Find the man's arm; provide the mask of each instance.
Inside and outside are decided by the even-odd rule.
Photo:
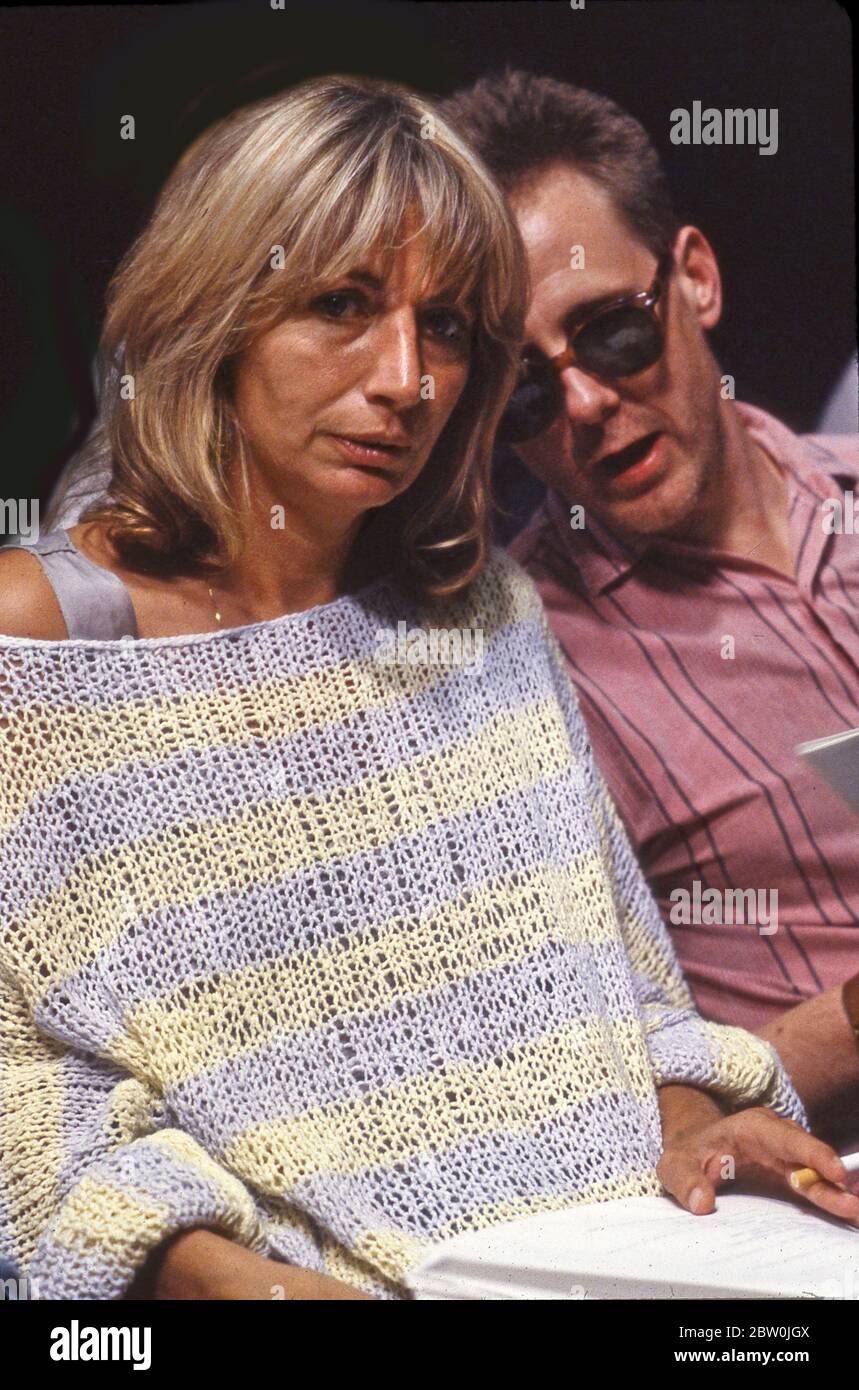
[[[825,991],[785,1012],[757,1031],[760,1036],[775,1046],[802,1100],[815,1119],[821,1117],[825,1124],[829,1118],[826,1111],[848,1108],[857,1116],[857,1106],[848,1103],[859,1101],[859,1047],[843,1003],[841,987]],[[859,1131],[859,1117],[854,1124],[854,1134]]]

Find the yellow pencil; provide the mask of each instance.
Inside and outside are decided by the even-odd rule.
[[[823,1180],[817,1170],[810,1168],[802,1168],[791,1171],[789,1178],[791,1186],[797,1191],[801,1191],[811,1186],[815,1183]],[[859,1152],[840,1156],[845,1167],[849,1173],[859,1171]]]

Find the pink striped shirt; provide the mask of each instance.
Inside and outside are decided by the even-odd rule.
[[[859,457],[856,440],[799,438],[771,416],[749,405],[737,405],[747,429],[787,473],[795,580],[733,554],[664,542],[624,543],[589,518],[585,530],[570,529],[570,505],[552,491],[509,549],[538,584],[577,689],[596,755],[670,930],[700,1010],[709,1019],[754,1027],[825,988],[839,984],[859,968],[859,819],[795,750],[802,741],[859,726]],[[690,907],[711,889],[753,890],[761,906],[777,891],[777,919],[736,922],[743,914],[733,905],[688,912],[692,920],[682,923],[683,901],[671,890],[685,889]],[[824,500],[837,498],[844,508],[842,533],[826,534]],[[850,496],[856,498],[855,534],[850,533]]]

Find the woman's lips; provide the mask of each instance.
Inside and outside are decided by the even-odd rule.
[[[344,436],[331,435],[346,457],[352,462],[375,471],[380,471],[385,473],[398,472],[397,466],[408,452],[405,446],[386,446],[354,440]]]
[[[663,464],[665,449],[665,437],[663,433],[657,432],[643,437],[623,449],[602,458],[596,466],[602,477],[608,491],[614,495],[625,495],[645,490],[657,476]]]

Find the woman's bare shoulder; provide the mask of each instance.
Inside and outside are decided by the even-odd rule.
[[[0,635],[6,636],[52,640],[63,640],[68,636],[60,605],[37,557],[23,547],[0,547]]]

